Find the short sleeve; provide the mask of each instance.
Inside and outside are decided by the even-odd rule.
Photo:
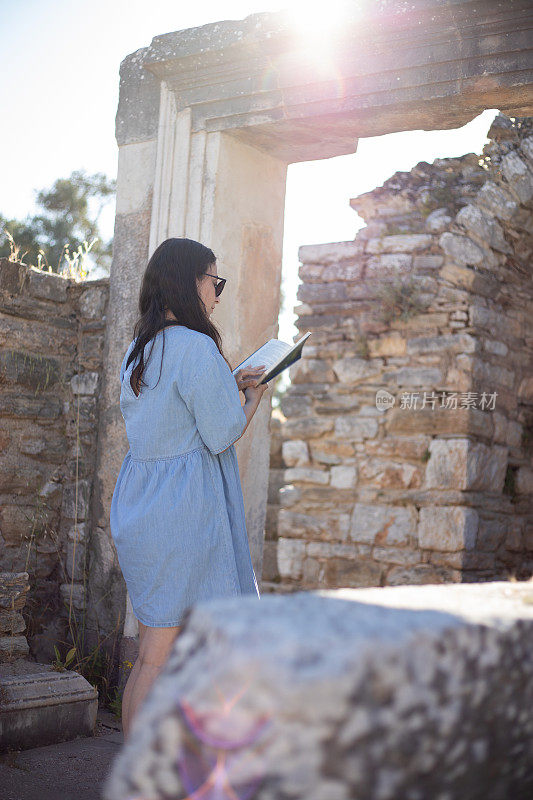
[[[227,449],[241,434],[247,422],[247,418],[240,401],[239,389],[228,365],[213,341],[210,343],[199,340],[195,340],[188,358],[184,359],[184,363],[177,380],[178,390],[189,410],[195,419],[196,425],[203,441],[213,454],[217,454]]]

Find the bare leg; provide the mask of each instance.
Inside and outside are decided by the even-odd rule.
[[[129,728],[130,708],[130,704],[131,694],[140,670],[140,660],[137,658],[134,665],[129,674],[124,690],[122,698],[122,723],[123,731],[125,731]]]
[[[123,724],[124,738],[128,737],[135,714],[142,703],[146,695],[167,659],[175,639],[181,629],[181,626],[162,628],[148,627],[139,622],[139,634],[140,640],[139,655],[128,681],[124,694],[126,701],[125,710],[123,698]],[[132,684],[128,686],[131,678]]]

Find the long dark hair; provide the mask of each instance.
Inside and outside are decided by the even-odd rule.
[[[147,385],[141,378],[146,366],[143,356],[144,348],[149,341],[153,340],[147,362],[150,358],[158,331],[173,325],[182,325],[210,336],[214,341],[219,351],[231,368],[229,363],[223,352],[220,333],[210,320],[204,305],[198,293],[196,281],[214,265],[216,258],[211,249],[194,240],[186,238],[169,238],[162,242],[156,249],[149,260],[142,279],[139,298],[139,309],[140,315],[134,327],[135,344],[127,360],[126,367],[140,354],[140,363],[135,369],[137,386]],[[177,320],[165,319],[165,306],[172,312]],[[163,333],[163,359],[165,333]],[[158,382],[161,376],[162,360]]]

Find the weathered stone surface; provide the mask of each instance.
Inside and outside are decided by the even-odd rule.
[[[311,439],[332,431],[334,427],[334,420],[324,417],[320,417],[302,416],[304,417],[293,419],[288,419],[284,427],[284,435],[288,438],[307,439]]]
[[[454,576],[457,580],[460,576],[452,570],[428,564],[419,564],[408,567],[394,567],[388,574],[386,580],[387,585],[391,586],[395,586],[407,584],[411,585],[440,584],[450,582]]]
[[[348,357],[334,361],[332,366],[337,378],[343,383],[354,383],[377,377],[383,368],[384,364],[383,359],[379,358],[368,360],[360,358]]]
[[[298,481],[307,482],[324,485],[329,483],[329,471],[307,467],[293,467],[285,470],[285,480],[289,483],[293,481]]]
[[[504,237],[502,228],[494,217],[490,216],[477,206],[473,204],[467,204],[458,213],[456,217],[456,222],[467,230],[471,232],[482,242],[489,245],[499,251],[506,253],[512,253],[512,248],[506,241]]]
[[[348,415],[337,418],[335,422],[335,435],[343,439],[348,439],[354,441],[362,441],[366,439],[376,437],[378,430],[378,424],[375,418],[358,415]]]
[[[503,487],[507,465],[508,448],[496,445],[490,448],[482,443],[474,442],[466,439],[434,439],[431,443],[429,448],[431,455],[427,465],[425,480],[425,485],[429,488],[452,488],[492,492],[497,493],[501,492]]]
[[[357,478],[357,469],[353,466],[332,466],[330,472],[330,480],[331,486],[341,489],[350,488],[355,486]]]
[[[286,538],[307,539],[316,539],[340,541],[346,540],[350,524],[350,515],[346,513],[329,511],[320,516],[290,511],[285,508],[280,508],[278,518],[278,536]]]
[[[444,207],[436,209],[429,214],[426,219],[426,228],[432,233],[441,233],[448,227],[452,220],[448,213],[448,209]]]
[[[365,280],[373,280],[385,277],[410,272],[412,265],[412,255],[405,253],[389,253],[378,256],[374,256],[368,259],[365,270]]]
[[[407,340],[406,347],[407,354],[417,354],[429,352],[441,353],[446,351],[471,353],[481,349],[481,342],[470,334],[466,333],[460,333],[456,334],[445,334],[434,336],[415,337]]]
[[[60,368],[57,359],[20,351],[10,350],[8,351],[0,352],[0,378],[11,383],[16,383],[40,393],[54,386],[60,380]]]
[[[481,188],[476,196],[476,202],[487,209],[497,217],[503,220],[510,220],[517,208],[517,203],[509,192],[489,179]]]
[[[0,668],[0,685],[3,700],[0,712],[0,734],[3,748],[15,750],[41,746],[94,734],[98,704],[98,692],[81,674],[69,670],[61,672],[55,671],[48,665],[28,662],[22,670],[20,666],[14,674],[9,674],[8,665]]]
[[[459,507],[420,508],[418,531],[418,540],[421,548],[439,551],[456,551],[465,549],[470,550],[475,546],[479,520],[477,512],[473,508]]]
[[[301,578],[302,574],[303,561],[305,553],[305,541],[294,539],[288,539],[279,535],[277,550],[277,565],[279,574],[283,577],[295,580]]]
[[[368,341],[369,352],[372,358],[379,356],[402,356],[406,354],[406,339],[397,333],[392,333],[392,334],[379,337],[378,339],[372,339]]]
[[[374,486],[385,489],[404,488],[419,488],[422,484],[422,468],[408,463],[395,463],[388,460],[376,458],[365,458],[360,461],[359,476],[361,482],[367,482]]]
[[[289,467],[307,465],[309,462],[309,450],[308,443],[303,440],[294,439],[285,441],[282,444],[282,457],[285,464]]]
[[[527,165],[516,152],[511,151],[502,157],[501,164],[503,172],[513,190],[519,197],[521,202],[525,204],[530,200],[533,195],[533,175],[529,170]]]
[[[85,395],[94,395],[96,391],[99,376],[99,372],[86,372],[81,374],[75,375],[71,379],[70,384],[73,394],[78,395],[78,394]]]
[[[389,384],[394,383],[400,386],[427,386],[428,389],[442,382],[443,376],[442,369],[435,367],[402,367],[393,371],[383,372],[382,376],[383,382]]]
[[[30,268],[28,272],[28,293],[36,298],[58,302],[66,302],[68,282],[64,277],[53,273],[46,273]]]
[[[90,287],[84,290],[80,296],[78,302],[79,308],[82,316],[88,319],[100,319],[104,312],[107,300],[107,287]]]
[[[88,480],[80,480],[75,484],[64,487],[62,511],[63,516],[69,519],[85,520],[87,515],[90,489],[90,484]]]
[[[339,242],[314,245],[304,245],[299,247],[298,252],[298,258],[304,263],[317,263],[321,265],[328,265],[343,261],[356,259],[362,253],[363,249],[360,243],[355,241],[347,241],[345,242]]]
[[[439,239],[439,243],[446,254],[450,256],[452,260],[461,265],[475,265],[480,263],[486,256],[484,250],[467,237],[449,232],[444,232]]]
[[[366,251],[373,254],[386,253],[406,253],[425,249],[431,245],[433,236],[425,234],[400,234],[387,236],[377,239],[370,239],[366,245]]]
[[[239,797],[252,786],[258,800],[276,797],[383,800],[414,797],[482,800],[529,796],[533,781],[530,755],[533,672],[533,615],[531,583],[494,583],[337,590],[237,598],[199,604],[192,609],[108,779],[104,791],[105,800],[125,800],[130,797],[184,796],[207,782],[212,770],[212,743],[215,739],[233,791]],[[191,763],[198,764],[193,781],[189,779]]]
[[[401,506],[379,505],[369,505],[361,503],[356,503],[351,517],[349,535],[350,539],[356,542],[371,543],[381,546],[388,545],[406,545],[416,537],[417,516],[415,508],[406,508]]]

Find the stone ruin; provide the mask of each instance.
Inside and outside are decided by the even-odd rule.
[[[60,705],[37,690],[28,705],[27,686],[52,686],[49,666],[30,661],[30,678],[15,675],[20,655],[49,661],[54,644],[80,623],[88,648],[103,634],[114,654],[119,639],[135,641],[135,628],[108,529],[109,501],[126,445],[118,404],[118,367],[131,333],[140,274],[156,244],[168,236],[191,236],[210,243],[229,277],[227,307],[221,310],[221,328],[234,362],[277,333],[284,197],[287,163],[355,152],[358,137],[417,128],[435,129],[461,126],[486,107],[502,109],[484,154],[420,164],[410,173],[396,173],[383,187],[351,201],[368,225],[350,242],[300,248],[299,329],[313,332],[276,421],[264,406],[239,454],[252,556],[265,593],[340,587],[385,586],[371,603],[410,607],[409,619],[354,609],[336,623],[328,594],[317,603],[307,595],[264,598],[263,609],[240,607],[232,630],[233,606],[220,602],[220,610],[193,609],[167,675],[195,650],[210,661],[212,643],[234,642],[245,624],[268,638],[252,647],[275,646],[274,659],[312,672],[320,657],[299,629],[298,606],[324,620],[316,646],[338,648],[363,619],[369,635],[352,666],[374,684],[369,761],[385,757],[373,735],[385,724],[390,757],[398,758],[397,726],[389,727],[427,683],[427,673],[407,682],[411,644],[439,648],[431,633],[448,631],[447,676],[459,694],[485,699],[527,653],[520,644],[530,634],[529,587],[512,581],[505,585],[421,587],[411,596],[392,584],[481,582],[531,576],[531,406],[531,206],[533,175],[530,81],[516,54],[527,54],[527,4],[489,1],[480,10],[467,0],[405,2],[385,1],[345,28],[338,43],[343,60],[338,82],[326,81],[311,70],[280,15],[260,15],[162,36],[123,61],[116,137],[120,148],[114,255],[111,280],[81,285],[5,260],[0,263],[0,368],[2,488],[0,565],[5,586],[0,596],[4,702],[0,721],[20,743],[21,733],[7,723],[24,702],[26,732],[36,728],[33,708],[58,708],[47,727],[60,728]],[[181,738],[173,718],[164,729],[158,704],[147,706],[149,749],[134,778],[149,788],[158,748]],[[88,732],[94,720],[96,697],[92,686],[64,681],[53,684],[72,710],[72,731]],[[364,786],[365,775],[346,774],[341,751],[338,771],[317,787],[317,797],[346,797],[346,786]],[[394,51],[398,83],[391,86],[389,69],[374,67],[368,41],[383,54]],[[450,796],[464,796],[460,741],[449,766],[459,776]],[[435,699],[444,723],[440,749],[447,747],[455,728],[446,722],[446,696]],[[493,744],[481,743],[472,751],[482,773],[491,762]],[[458,614],[457,600],[488,603],[487,613]],[[523,749],[508,732],[499,755],[524,758]],[[258,275],[271,290],[257,309],[250,292]],[[434,703],[428,693],[419,729],[430,736]],[[410,408],[400,396],[412,391],[429,393],[422,408]],[[298,776],[289,771],[269,785],[265,797],[285,780],[290,795]],[[349,723],[348,743],[366,734],[357,713]],[[394,795],[399,781],[385,774],[379,800]],[[401,684],[391,691],[389,667],[399,658]],[[372,628],[384,621],[384,649],[376,649]],[[269,432],[273,431],[268,509],[266,493]],[[531,722],[521,714],[515,732],[527,738]],[[475,743],[484,718],[476,716],[469,736]],[[287,634],[274,642],[279,621],[286,614]],[[366,601],[358,588],[345,597],[355,604]],[[448,622],[434,628],[435,603]],[[428,70],[427,33],[432,35],[432,70]],[[455,391],[458,407],[438,407]],[[108,795],[119,798],[126,784],[115,783]],[[378,389],[393,407],[375,406]],[[356,53],[350,37],[366,32]],[[333,725],[343,720],[336,697]],[[413,638],[422,613],[423,638]],[[388,672],[380,683],[379,654]],[[321,688],[328,692],[327,663]],[[525,695],[513,696],[513,712]],[[449,665],[462,663],[461,677]],[[492,655],[481,652],[488,638]],[[485,393],[485,406],[472,402]],[[508,775],[501,791],[514,785]]]
[[[282,420],[276,430],[278,466],[271,468],[263,576],[272,592],[305,589],[529,578],[533,573],[533,232],[533,119],[510,119],[500,114],[494,121],[481,157],[475,154],[420,163],[409,173],[396,173],[380,187],[349,201],[366,222],[353,241],[299,247],[298,332],[313,332],[300,361],[291,368],[291,384],[281,402]],[[386,410],[376,406],[376,393],[382,389],[394,397],[394,405]]]

